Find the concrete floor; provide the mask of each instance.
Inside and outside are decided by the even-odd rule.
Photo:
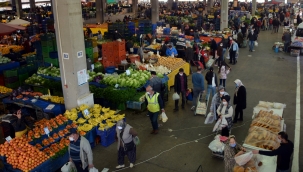
[[[150,121],[145,112],[139,113],[132,111],[126,111],[127,122],[138,131],[141,143],[137,148],[137,157],[136,166],[132,169],[127,168],[119,171],[148,172],[171,172],[175,171],[182,172],[194,172],[201,164],[204,172],[215,172],[224,171],[224,161],[220,159],[212,157],[211,152],[207,147],[214,137],[212,130],[214,124],[204,125],[205,116],[194,116],[190,108],[193,104],[189,101],[184,110],[180,109],[179,112],[173,113],[174,103],[171,99],[173,91],[170,91],[169,100],[166,107],[166,112],[169,119],[167,123],[160,127],[160,131],[158,135],[150,135],[151,127]],[[259,46],[255,48],[255,52],[249,52],[247,48],[240,49],[240,57],[237,64],[232,66],[232,72],[228,75],[227,84],[227,92],[232,95],[235,87],[234,80],[241,79],[247,90],[247,108],[244,112],[244,122],[235,124],[231,133],[237,137],[237,143],[243,144],[245,138],[247,134],[251,119],[253,108],[257,105],[259,100],[285,103],[287,106],[284,112],[284,117],[290,140],[294,141],[295,120],[296,108],[296,98],[297,66],[296,57],[292,57],[288,54],[280,53],[277,54],[271,49],[274,42],[281,41],[282,31],[280,30],[279,34],[270,34],[270,31],[262,31],[259,36]],[[94,155],[94,165],[100,170],[107,168],[114,172],[117,162],[117,143],[105,148],[99,145],[93,149]],[[303,170],[303,160],[300,158],[300,169]],[[129,166],[128,158],[125,158],[125,165]],[[189,88],[193,85],[189,81]],[[302,157],[302,151],[298,157]],[[303,148],[301,143],[300,150]],[[172,129],[171,133],[168,129]],[[302,58],[300,62],[302,65]],[[302,92],[300,96],[302,99]]]

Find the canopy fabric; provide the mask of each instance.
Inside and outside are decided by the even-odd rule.
[[[6,35],[11,33],[17,30],[25,30],[25,27],[24,27],[13,25],[6,24],[0,23],[0,35],[3,36],[1,35]]]
[[[263,3],[266,4],[279,4],[282,3],[274,0],[273,0],[271,1]]]
[[[25,24],[29,24],[31,23],[25,20],[20,19],[17,19],[13,20],[7,24],[16,25],[21,25]]]

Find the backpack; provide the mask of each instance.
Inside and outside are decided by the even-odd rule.
[[[273,20],[271,18],[269,21],[269,24],[272,24],[273,22]]]

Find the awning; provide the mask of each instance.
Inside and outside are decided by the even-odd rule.
[[[6,24],[0,23],[0,35],[6,35],[11,34],[11,33],[16,31],[17,30],[25,30],[25,27],[24,27],[13,25]]]

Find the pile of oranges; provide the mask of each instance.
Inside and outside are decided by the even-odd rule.
[[[4,144],[0,145],[0,152],[1,156],[6,156],[7,158],[7,162],[13,166],[13,168],[17,168],[23,171],[30,171],[44,162],[50,157],[45,154],[45,153],[40,151],[35,147],[27,143],[28,140],[24,137],[20,137],[22,138],[15,138],[13,139],[9,142],[5,142]]]

